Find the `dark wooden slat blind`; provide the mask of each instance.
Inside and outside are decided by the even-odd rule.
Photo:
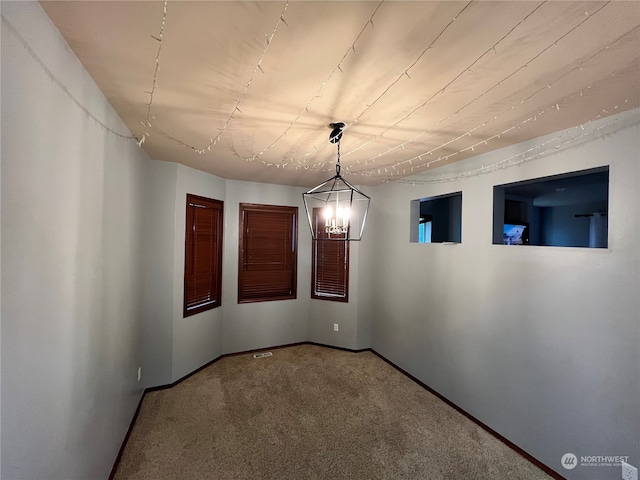
[[[321,213],[321,209],[315,208],[313,212],[316,230],[319,234],[319,238],[312,241],[312,298],[336,301],[348,302],[349,266],[349,241],[322,239],[328,237],[323,228],[324,220]],[[334,234],[332,238],[339,238]]]
[[[244,204],[240,204],[239,272],[238,285],[238,302],[243,303],[296,298],[297,272],[297,207]]]
[[[223,212],[223,202],[193,195],[187,193],[186,214],[185,251],[184,302],[183,315],[186,317],[221,305],[222,242]]]

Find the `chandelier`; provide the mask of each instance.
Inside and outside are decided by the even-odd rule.
[[[348,182],[340,174],[340,143],[345,123],[330,123],[332,130],[328,141],[337,145],[337,152],[336,175],[330,179],[302,194],[307,216],[313,239],[352,241],[357,241],[361,240],[370,202],[370,198]]]

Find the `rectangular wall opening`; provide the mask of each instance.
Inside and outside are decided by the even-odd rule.
[[[411,201],[411,242],[420,243],[461,243],[462,191],[449,194]]]
[[[496,186],[494,190],[493,244],[604,248],[608,248],[608,210],[609,166]]]

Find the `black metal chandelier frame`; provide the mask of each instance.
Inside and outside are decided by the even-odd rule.
[[[313,240],[361,241],[370,202],[370,197],[354,186],[341,176],[340,153],[340,142],[345,124],[340,122],[330,124],[332,131],[329,138],[330,142],[337,145],[336,175],[303,194],[303,199]],[[323,226],[315,218],[314,208],[320,208],[324,211],[332,212],[332,219],[327,218]],[[336,207],[335,217],[332,210],[334,203]],[[342,216],[338,215],[342,209]]]

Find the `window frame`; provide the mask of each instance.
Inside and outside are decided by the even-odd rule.
[[[238,253],[238,304],[282,300],[291,300],[297,298],[297,268],[298,246],[298,207],[290,206],[257,204],[251,203],[239,203]],[[242,273],[248,271],[243,267],[249,263],[246,257],[248,250],[246,243],[248,234],[245,219],[249,213],[257,214],[264,213],[281,215],[290,218],[291,224],[290,237],[286,238],[287,244],[290,240],[291,249],[285,262],[290,264],[290,292],[269,295],[266,291],[262,294],[252,295],[246,292],[247,274]]]
[[[185,245],[184,268],[183,301],[183,318],[207,311],[222,306],[222,275],[223,245],[224,205],[223,201],[187,193],[186,198],[185,225]],[[216,212],[215,225],[215,231],[211,237],[210,249],[211,253],[211,262],[216,261],[211,270],[210,287],[208,291],[210,299],[204,303],[194,304],[188,304],[187,293],[191,287],[196,287],[190,283],[195,281],[193,270],[197,262],[196,257],[197,253],[195,245],[196,239],[194,235],[196,230],[195,208],[207,208]]]
[[[350,261],[349,248],[350,241],[337,239],[335,235],[330,239],[328,238],[312,239],[312,252],[311,298],[315,299],[333,301],[348,303],[349,299],[349,265]],[[337,254],[338,260],[343,266],[342,273],[344,281],[342,285],[342,294],[330,291],[320,292],[318,282],[319,268],[317,259],[318,257],[318,249],[321,247],[332,250],[335,249]],[[322,221],[322,208],[313,208],[313,217],[315,224],[315,231],[320,235],[324,235],[324,230],[321,225]],[[331,268],[331,264],[328,261],[319,267],[327,266]]]

